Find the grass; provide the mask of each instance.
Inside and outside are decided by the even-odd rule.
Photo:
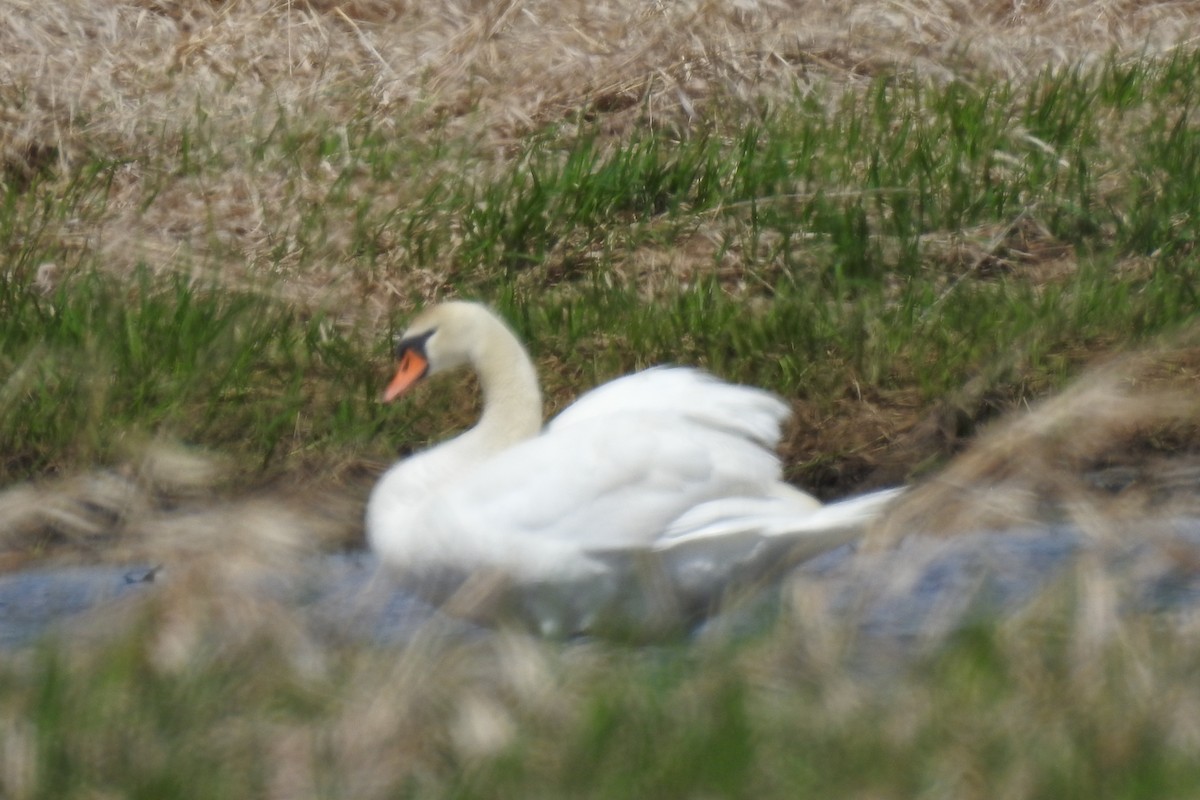
[[[2,786],[9,797],[77,797],[102,792],[132,796],[331,796],[380,797],[665,796],[1080,797],[1149,798],[1175,795],[1200,778],[1194,761],[1197,643],[1144,620],[1124,627],[1121,637],[1090,643],[1079,596],[1068,591],[1027,618],[1002,628],[968,628],[931,655],[873,676],[854,673],[832,640],[800,627],[730,649],[621,650],[582,644],[564,647],[504,637],[466,647],[428,641],[401,656],[368,651],[341,653],[314,663],[295,660],[266,627],[240,645],[207,651],[200,641],[183,664],[164,663],[159,651],[171,625],[155,622],[94,649],[68,654],[51,645],[0,667],[0,725],[8,745]]]
[[[325,340],[321,318],[300,319],[295,312],[260,297],[208,290],[175,276],[156,281],[144,273],[130,287],[98,273],[93,273],[48,297],[27,294],[14,298],[0,330],[10,355],[3,420],[9,476],[73,469],[82,463],[113,460],[115,444],[132,430],[149,435],[174,435],[217,448],[234,445],[261,470],[279,454],[297,448],[296,437],[304,435],[306,445],[337,434],[343,441],[355,437],[351,423],[365,415],[355,409],[373,398],[373,373],[364,371],[364,360],[349,362],[342,343]],[[343,397],[328,399],[330,419],[306,423],[315,400],[304,379],[315,374],[344,388]]]
[[[345,448],[384,457],[396,445],[377,435],[397,414],[374,405],[388,328],[403,319],[359,312],[337,293],[296,298],[271,273],[315,274],[336,250],[344,285],[385,286],[416,300],[422,275],[438,275],[434,293],[486,297],[506,311],[539,354],[556,407],[579,389],[634,367],[666,361],[701,364],[731,379],[763,385],[826,412],[851,388],[877,396],[915,393],[922,408],[981,374],[1012,405],[1056,386],[1096,353],[1134,344],[1186,324],[1195,306],[1196,133],[1191,125],[1200,57],[1181,52],[1164,61],[1045,73],[1028,85],[932,84],[912,76],[881,77],[827,111],[809,96],[745,124],[740,116],[720,117],[685,135],[659,130],[608,138],[585,123],[539,130],[502,164],[484,164],[468,142],[441,141],[435,147],[380,133],[377,120],[294,120],[283,109],[259,121],[257,137],[224,147],[199,106],[180,139],[132,163],[114,154],[8,187],[0,230],[9,261],[4,273],[4,473],[10,480],[114,457],[113,443],[132,427],[235,453],[251,472],[287,468],[290,456],[339,458]],[[244,288],[207,277],[202,265],[237,257],[226,232],[190,219],[203,246],[166,274],[144,265],[113,276],[94,248],[73,246],[67,228],[110,215],[116,185],[131,168],[142,177],[145,211],[182,187],[227,186],[232,169],[280,176],[282,207],[257,209],[267,246]],[[410,184],[395,179],[423,158],[438,166]],[[36,278],[48,263],[61,278],[51,290]]]
[[[543,644],[508,634],[469,642],[422,638],[400,652],[309,641],[293,609],[264,607],[234,591],[244,559],[279,569],[316,545],[360,543],[362,492],[395,456],[471,424],[473,391],[441,379],[408,404],[379,405],[391,338],[419,305],[464,295],[496,304],[532,347],[554,411],[590,385],[655,362],[692,363],[781,394],[797,414],[783,452],[790,479],[827,497],[944,470],[929,490],[956,520],[980,518],[948,494],[964,485],[1055,484],[1056,473],[1196,452],[1194,416],[1145,410],[1146,430],[1119,431],[1108,450],[1088,437],[1142,402],[1113,386],[1194,388],[1200,191],[1200,53],[1185,39],[1167,46],[1153,24],[1165,5],[1051,4],[1038,20],[992,6],[898,30],[862,22],[849,37],[836,4],[805,7],[803,31],[773,10],[683,4],[634,14],[620,4],[592,4],[573,16],[537,2],[478,10],[374,3],[73,5],[16,6],[0,52],[20,53],[0,102],[0,484],[0,568],[59,558],[102,560],[145,550],[202,576],[154,599],[96,643],[52,641],[0,660],[0,796],[530,797],[537,796],[1153,797],[1186,795],[1195,788],[1196,643],[1186,621],[1124,618],[1097,624],[1088,579],[1066,584],[1028,615],[970,630],[912,663],[862,670],[847,632],[815,625],[795,608],[766,633],[729,645],[627,649],[590,642]],[[1089,366],[1134,349],[1152,354],[1097,392],[1064,392],[1075,408],[996,428],[995,418],[1058,393]],[[957,455],[989,423],[979,451]]]

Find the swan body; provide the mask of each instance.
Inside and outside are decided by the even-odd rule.
[[[829,507],[782,481],[774,449],[790,410],[777,397],[758,389],[728,384],[695,369],[658,367],[624,377],[587,392],[541,431],[541,397],[532,363],[515,335],[483,305],[454,301],[431,308],[415,319],[398,344],[400,368],[384,396],[390,401],[427,375],[467,365],[478,373],[485,407],[478,425],[451,440],[397,463],[380,478],[367,503],[366,528],[370,546],[419,593],[457,613],[485,621],[515,617],[547,635],[566,635],[614,627],[656,632],[676,628],[706,614],[729,588],[758,580],[782,563],[817,554],[851,539],[892,495],[881,493]]]

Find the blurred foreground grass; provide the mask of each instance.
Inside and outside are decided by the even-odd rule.
[[[997,797],[1140,798],[1189,796],[1197,784],[1198,641],[1193,626],[1164,626],[1156,619],[1117,619],[1103,597],[1110,590],[1082,571],[1021,618],[968,630],[910,663],[849,659],[854,641],[815,618],[792,614],[769,637],[723,646],[631,650],[585,643],[555,645],[503,634],[465,642],[422,637],[402,650],[308,648],[282,634],[278,619],[241,633],[233,644],[216,619],[183,650],[168,605],[144,615],[142,623],[95,648],[45,646],[0,664],[0,735],[5,747],[0,789],[9,798],[134,797],[763,797],[993,798]]]

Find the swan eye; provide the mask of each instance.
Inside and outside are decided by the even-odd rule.
[[[414,350],[424,358],[426,345],[432,336],[436,333],[437,329],[433,328],[425,332],[399,339],[395,345],[394,352],[396,359],[402,359],[405,352]]]

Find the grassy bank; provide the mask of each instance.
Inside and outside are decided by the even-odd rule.
[[[484,163],[468,141],[430,142],[381,131],[378,119],[293,120],[282,110],[262,119],[254,137],[222,142],[199,110],[179,141],[163,140],[141,158],[107,152],[9,184],[0,224],[7,265],[3,275],[3,475],[10,480],[112,460],[129,433],[168,436],[234,454],[249,477],[323,459],[386,458],[400,445],[412,447],[469,419],[469,396],[389,410],[372,401],[386,370],[386,342],[407,314],[433,296],[471,296],[499,305],[534,349],[555,408],[586,387],[633,368],[661,362],[700,364],[730,379],[767,386],[794,402],[802,419],[825,419],[823,432],[799,431],[786,452],[796,481],[828,494],[845,493],[885,461],[893,481],[937,453],[918,449],[898,460],[886,447],[966,384],[974,386],[965,425],[1053,390],[1085,363],[1178,328],[1194,316],[1200,140],[1194,125],[1200,57],[1182,52],[1171,58],[1048,73],[1025,85],[944,83],[891,74],[831,101],[816,91],[758,116],[720,115],[685,132],[648,130],[611,138],[587,122],[539,129],[501,163]],[[185,186],[226,185],[233,174],[283,187],[282,206],[257,208],[266,239],[278,242],[248,274],[213,267],[244,255],[215,240],[204,254],[180,255],[166,272],[143,265],[113,273],[102,251],[74,244],[68,229],[113,214],[114,192],[123,175],[136,176],[146,209]],[[276,273],[311,274],[328,269],[332,251],[340,262],[339,290],[298,296]],[[383,310],[375,300],[382,285],[392,296]],[[288,196],[302,184],[309,199]]]

